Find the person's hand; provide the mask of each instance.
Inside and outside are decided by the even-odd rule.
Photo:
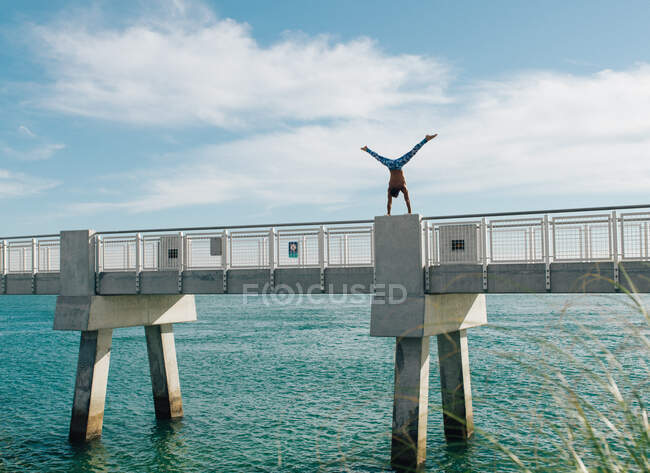
[[[368,150],[367,146],[365,146],[359,149],[363,150],[361,151],[366,151]]]
[[[437,136],[437,132],[436,134],[430,135],[426,135],[425,138],[428,142],[429,141]]]

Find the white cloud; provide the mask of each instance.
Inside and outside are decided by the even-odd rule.
[[[406,54],[390,55],[382,52],[373,40],[362,38],[347,42],[336,42],[326,36],[312,37],[295,34],[265,48],[256,42],[248,25],[227,19],[217,20],[204,13],[190,18],[182,12],[185,3],[177,2],[180,6],[165,18],[155,21],[142,19],[126,28],[91,30],[75,22],[33,28],[39,42],[39,51],[54,82],[42,103],[49,108],[67,113],[142,124],[170,125],[203,123],[225,128],[236,128],[249,124],[263,125],[280,120],[293,122],[326,119],[370,118],[380,112],[410,104],[433,104],[447,101],[444,91],[448,78],[448,68],[433,58]]]
[[[65,144],[44,144],[42,145],[24,149],[19,149],[0,143],[0,155],[9,158],[22,161],[40,161],[50,159],[56,152],[65,148]]]
[[[5,169],[0,169],[0,198],[25,197],[30,195],[37,194],[55,187],[60,184],[57,181],[35,177],[20,173],[11,172]]]
[[[190,18],[177,7],[164,20],[141,20],[126,28],[86,28],[75,22],[36,28],[53,83],[42,103],[58,111],[130,123],[165,126],[207,124],[225,128],[250,127],[245,139],[194,147],[170,155],[159,170],[142,169],[119,177],[111,184],[133,197],[119,201],[91,202],[74,206],[79,211],[94,212],[102,208],[138,212],[235,200],[256,207],[271,207],[297,201],[317,206],[346,205],[362,192],[386,187],[387,171],[357,148],[365,144],[391,158],[403,153],[426,133],[437,131],[441,136],[424,148],[406,168],[407,179],[415,195],[476,192],[544,195],[597,193],[615,195],[647,192],[650,184],[650,65],[642,64],[623,70],[578,76],[546,71],[533,71],[490,82],[475,82],[451,93],[449,67],[427,56],[385,54],[370,38],[338,43],[325,37],[292,36],[268,47],[258,45],[247,26],[230,20],[216,20],[208,14]]]

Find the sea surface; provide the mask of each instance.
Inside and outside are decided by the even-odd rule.
[[[67,439],[80,333],[52,331],[55,296],[0,296],[0,471],[69,472],[211,472],[376,472],[389,471],[394,351],[394,339],[369,337],[370,304],[368,296],[317,296],[284,300],[230,295],[196,297],[198,322],[174,325],[184,411],[183,420],[162,422],[155,420],[143,327],[114,330],[102,439],[83,447],[71,445]],[[624,397],[635,393],[648,403],[648,351],[639,342],[639,334],[649,335],[647,322],[626,295],[488,295],[488,326],[468,330],[476,435],[467,447],[447,447],[443,437],[436,342],[432,338],[427,449],[427,471],[461,472],[518,471],[513,456],[533,470],[568,471],[563,440],[571,417],[571,406],[564,401],[564,382],[604,413],[615,404],[611,392],[599,381],[610,374]]]

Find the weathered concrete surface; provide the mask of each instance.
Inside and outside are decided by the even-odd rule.
[[[37,273],[35,276],[35,293],[41,295],[54,295],[60,293],[60,280],[59,273]]]
[[[136,294],[136,282],[137,274],[134,270],[129,272],[103,272],[98,275],[97,293],[103,295],[117,295]]]
[[[191,295],[124,295],[122,296],[58,296],[53,329],[58,330],[82,330],[82,331],[145,325],[156,325],[183,322],[196,321],[195,297]]]
[[[541,293],[546,292],[546,267],[543,262],[538,264],[493,264],[488,266],[488,292],[497,293]]]
[[[178,368],[172,324],[145,326],[145,331],[149,364],[152,384],[152,388],[156,418],[161,419],[179,418],[183,416],[183,411]]]
[[[109,370],[112,335],[112,329],[101,329],[103,330],[83,331],[81,336],[72,411],[69,436],[70,440],[74,442],[84,442],[101,436],[108,375]]]
[[[77,230],[75,231],[62,231],[60,234],[60,254],[61,294],[67,296],[83,296],[95,294],[95,272],[93,230]]]
[[[374,228],[375,266],[375,279],[376,283],[371,310],[371,336],[395,336],[422,337],[423,333],[425,306],[421,219],[420,214],[407,215],[375,217]]]
[[[178,294],[179,292],[178,282],[179,278],[178,271],[143,271],[141,274],[140,294]]]
[[[353,267],[349,268],[329,267],[324,271],[325,279],[325,292],[333,294],[347,294],[370,293],[372,292],[374,269],[373,267]]]
[[[466,330],[452,332],[441,334],[437,336],[441,386],[444,429],[447,441],[451,443],[467,441],[474,431],[468,348]]]
[[[184,294],[223,294],[223,270],[194,270],[192,271],[185,271],[183,274],[183,281],[182,288]]]
[[[615,292],[614,277],[614,262],[602,262],[600,263],[552,263],[550,266],[551,288],[551,292],[556,293],[610,293]]]
[[[422,297],[408,298],[400,304],[391,304],[389,296],[382,300],[378,297],[373,298],[371,325],[371,336],[399,337],[423,337],[480,326],[487,323],[487,316],[485,294],[433,294]]]
[[[404,287],[408,297],[424,296],[424,283],[422,243],[421,216],[417,214],[408,214],[404,215],[375,217],[374,226],[375,266],[375,280],[378,288],[386,288],[392,284],[398,284]]]
[[[619,263],[619,281],[621,286],[629,291],[636,293],[650,293],[650,262],[638,261],[628,261]]]
[[[428,410],[429,349],[429,337],[421,338],[397,338],[395,352],[395,370],[394,395],[391,452],[391,466],[398,471],[415,471],[421,469],[424,465],[426,457],[426,434]]]
[[[482,266],[475,264],[454,264],[429,267],[430,283],[430,293],[478,293],[483,292]]]
[[[6,294],[12,295],[23,294],[32,294],[32,274],[6,274]]]
[[[244,293],[244,285],[248,286],[247,293],[257,293],[268,292],[268,288],[270,287],[270,269],[230,269],[227,274],[227,292],[230,294],[240,294]]]
[[[279,268],[275,270],[275,289],[283,288],[286,290],[287,287],[296,293],[307,293],[314,294],[321,293],[320,284],[320,268]]]

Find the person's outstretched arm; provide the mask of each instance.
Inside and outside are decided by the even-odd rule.
[[[394,160],[389,159],[382,156],[369,149],[366,145],[360,149],[364,151],[365,151],[375,158],[378,161],[389,168],[390,170],[393,166],[393,164]]]
[[[404,166],[417,152],[421,147],[429,141],[437,136],[437,134],[432,135],[426,135],[424,139],[420,142],[414,146],[414,148],[399,158],[394,160],[396,165],[400,168]]]

